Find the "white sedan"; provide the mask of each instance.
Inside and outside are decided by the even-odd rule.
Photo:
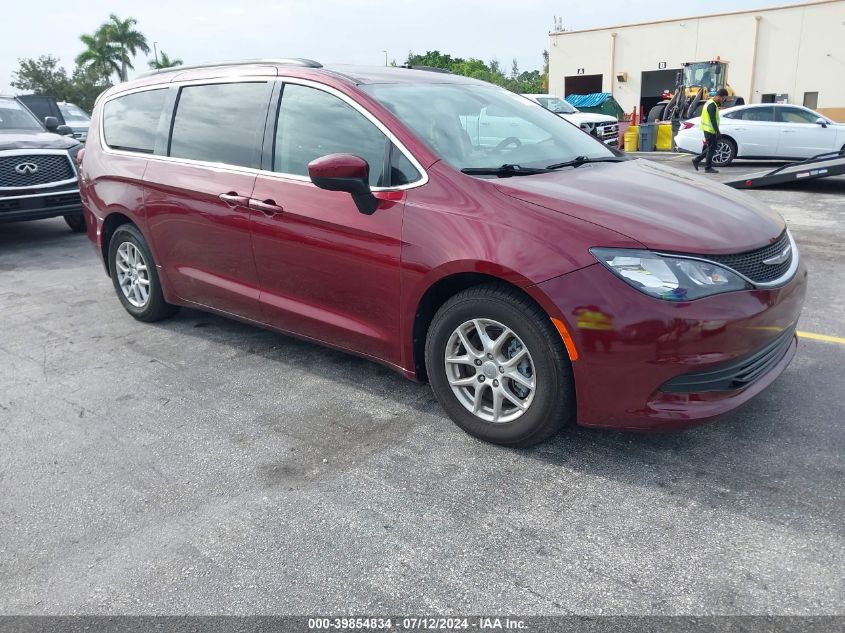
[[[828,152],[845,151],[845,125],[837,123],[803,106],[783,104],[754,104],[731,107],[721,111],[720,131],[722,135],[718,143],[714,157],[714,164],[720,166],[728,165],[736,158],[801,160]],[[675,138],[675,145],[686,152],[699,153],[703,145],[703,133],[699,127],[700,116],[683,122]]]

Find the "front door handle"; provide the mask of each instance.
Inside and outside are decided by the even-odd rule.
[[[248,204],[249,208],[253,210],[259,211],[268,216],[272,216],[284,212],[284,208],[276,204],[274,200],[268,199],[263,201],[252,198],[250,198]]]
[[[248,197],[239,195],[235,192],[229,192],[227,193],[223,193],[219,195],[219,199],[231,207],[235,207],[239,206],[243,207],[247,207],[250,199]]]

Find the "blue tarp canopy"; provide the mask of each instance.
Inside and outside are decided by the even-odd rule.
[[[566,96],[566,101],[581,111],[588,112],[605,114],[620,119],[624,116],[624,111],[615,99],[610,93],[594,93],[585,95],[573,94]]]
[[[566,95],[566,101],[577,108],[585,108],[598,107],[604,104],[611,97],[611,93],[594,93],[584,95],[576,94]]]

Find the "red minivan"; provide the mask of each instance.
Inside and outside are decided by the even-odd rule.
[[[499,444],[528,445],[544,440],[572,421],[591,427],[651,429],[687,426],[733,409],[764,389],[784,370],[796,351],[795,329],[804,298],[807,273],[783,219],[744,193],[652,162],[629,159],[534,102],[490,84],[445,73],[403,68],[324,67],[310,60],[290,59],[172,68],[109,89],[97,102],[79,175],[89,233],[124,308],[139,321],[155,321],[172,315],[177,306],[191,306],[318,342],[378,361],[413,379],[428,380],[445,411],[466,432]]]

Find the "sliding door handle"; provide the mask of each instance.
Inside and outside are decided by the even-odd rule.
[[[235,192],[227,192],[219,195],[219,199],[231,207],[235,207],[239,206],[243,207],[247,207],[250,199],[248,197],[239,195]]]
[[[260,212],[268,216],[272,216],[278,214],[283,213],[284,208],[276,204],[274,200],[270,199],[262,201],[250,197],[248,205],[250,209]]]

